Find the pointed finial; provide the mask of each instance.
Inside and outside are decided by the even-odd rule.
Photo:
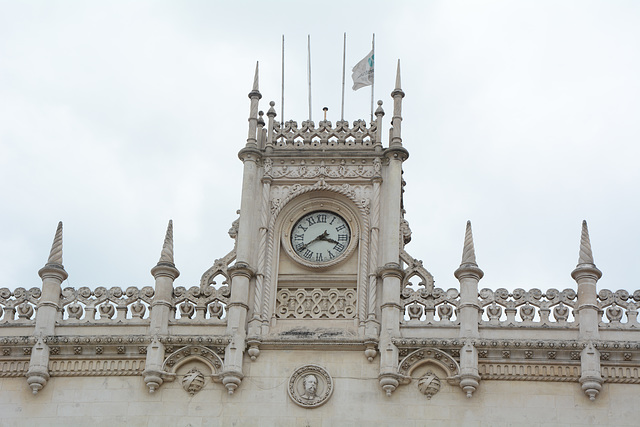
[[[398,59],[397,67],[396,80],[395,87],[391,94],[392,98],[399,94],[400,98],[406,96],[401,87],[401,80],[400,63],[400,59]]]
[[[477,265],[476,260],[473,238],[472,231],[471,222],[467,220],[466,226],[464,244],[461,265],[468,264]]]
[[[476,260],[474,244],[471,225],[471,221],[467,221],[465,235],[462,258],[460,266],[454,273],[454,276],[460,280],[461,279],[467,277],[471,277],[479,281],[483,277],[484,273],[478,266]]]
[[[64,269],[62,256],[63,248],[63,233],[62,235],[63,227],[61,220],[58,224],[55,235],[50,252],[48,260],[44,267],[37,272],[43,279],[45,275],[52,273],[63,281],[69,276]]]
[[[250,97],[248,98],[254,98],[261,99],[262,96],[259,90],[259,62],[256,62],[256,66],[255,71],[253,85],[252,89],[248,96]]]
[[[578,265],[589,264],[593,265],[594,261],[591,247],[588,229],[586,220],[583,220],[582,224],[581,239],[580,244]]]
[[[168,225],[164,242],[160,258],[158,264],[167,264],[174,265],[173,240],[173,227],[172,220],[170,220]]]
[[[57,228],[51,249],[47,264],[54,264],[62,266],[63,262],[62,257],[62,244],[63,246],[62,233],[63,225],[61,221],[58,224]]]
[[[259,61],[257,61],[255,70],[253,88],[251,88],[255,91],[259,91]]]

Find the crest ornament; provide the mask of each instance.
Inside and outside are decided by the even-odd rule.
[[[426,396],[429,400],[440,390],[441,384],[439,377],[429,370],[418,380],[418,388],[420,392]]]
[[[288,389],[288,393],[293,402],[304,408],[314,408],[322,405],[331,397],[333,390],[333,382],[331,377],[327,371],[322,367],[317,365],[305,365],[296,369],[292,374],[289,380]]]
[[[182,380],[182,387],[192,396],[201,390],[204,386],[205,382],[205,378],[202,372],[196,368],[193,368],[185,374]]]

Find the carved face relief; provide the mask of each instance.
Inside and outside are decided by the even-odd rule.
[[[333,385],[332,378],[324,368],[316,365],[306,365],[297,369],[291,376],[289,381],[288,392],[291,399],[300,406],[307,408],[315,408],[325,403],[330,397],[333,391]]]

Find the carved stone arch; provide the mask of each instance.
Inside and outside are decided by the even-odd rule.
[[[398,365],[398,372],[405,380],[405,384],[411,380],[412,376],[417,369],[422,366],[431,364],[436,366],[443,370],[446,374],[446,381],[453,385],[459,384],[460,366],[452,356],[441,350],[429,347],[425,347],[416,350],[406,356]]]
[[[168,356],[163,363],[162,370],[169,374],[174,374],[180,367],[189,362],[196,360],[201,362],[208,366],[211,371],[211,375],[217,377],[222,370],[224,364],[221,358],[213,350],[203,346],[190,345],[181,348],[175,351]]]
[[[221,382],[221,373],[223,369],[223,361],[213,350],[202,346],[192,346],[183,347],[169,355],[165,360],[162,367],[164,381],[173,381],[177,379],[181,384],[185,391],[193,395],[205,387],[208,379],[217,382]]]
[[[263,294],[262,319],[270,319],[274,312],[275,296],[275,291],[277,280],[277,274],[274,274],[274,267],[279,261],[279,240],[283,225],[282,215],[300,202],[300,197],[306,194],[316,192],[320,197],[323,193],[327,195],[340,195],[343,203],[347,205],[354,215],[360,226],[360,230],[358,240],[360,260],[360,270],[358,274],[358,317],[362,322],[366,316],[366,290],[368,277],[367,273],[369,236],[369,215],[365,207],[357,198],[354,189],[348,184],[335,185],[327,184],[323,178],[312,185],[294,184],[288,194],[272,211],[268,227],[267,246],[267,258],[264,271],[265,283]]]

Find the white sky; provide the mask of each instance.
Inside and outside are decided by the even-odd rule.
[[[376,32],[376,99],[384,100],[386,130],[389,125],[396,59],[401,58],[404,99],[403,141],[411,156],[405,164],[405,206],[414,237],[406,249],[429,269],[441,288],[458,286],[452,274],[459,263],[466,219],[472,220],[478,261],[485,274],[480,287],[566,288],[576,286],[569,276],[577,261],[581,219],[588,220],[596,265],[604,272],[600,288],[637,290],[636,267],[640,252],[639,149],[640,119],[640,1],[369,1],[365,2],[95,1],[0,1],[0,220],[4,227],[0,237],[0,287],[40,286],[37,270],[45,264],[58,220],[64,221],[64,265],[70,275],[65,286],[142,286],[154,283],[149,271],[158,259],[168,219],[174,219],[176,263],[182,274],[176,285],[193,286],[209,266],[233,247],[227,232],[239,206],[242,166],[236,155],[246,142],[249,99],[255,61],[260,61],[261,110],[273,99],[280,113],[280,38],[286,37],[285,119],[306,120],[306,36],[311,34],[314,121],[321,119],[322,107],[329,107],[329,120],[339,119],[343,32],[348,32],[347,65],[348,70],[370,50],[371,33]],[[345,119],[369,119],[369,90],[353,92],[347,88]]]

